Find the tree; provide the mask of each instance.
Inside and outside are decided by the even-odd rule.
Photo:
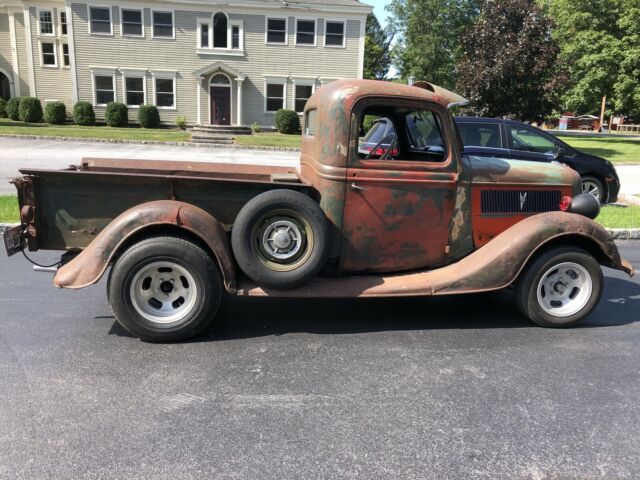
[[[470,100],[470,108],[476,115],[496,117],[505,116],[525,120],[540,119],[552,109],[552,100],[548,86],[554,77],[558,46],[551,36],[552,22],[534,0],[487,0],[478,19],[463,37],[463,54],[458,66],[458,90]]]
[[[621,31],[620,50],[620,68],[614,88],[614,107],[617,112],[629,114],[640,121],[640,5],[637,0],[622,0],[619,15],[618,25]]]
[[[381,80],[385,78],[389,71],[392,62],[391,55],[391,43],[394,37],[394,32],[388,27],[383,29],[374,14],[369,14],[366,23],[365,51],[364,64],[364,78],[368,79]]]
[[[414,77],[419,80],[426,80],[448,88],[453,88],[455,81],[455,66],[461,52],[460,38],[463,33],[473,22],[479,12],[480,0],[392,0],[386,9],[391,13],[390,26],[401,36],[401,40],[393,49],[394,62],[403,78]]]
[[[620,17],[623,13],[625,3],[638,4],[635,0],[627,2],[619,0],[553,0],[550,4],[550,12],[556,23],[553,35],[560,47],[560,63],[569,80],[562,92],[561,98],[563,108],[576,113],[599,113],[602,97],[606,95],[622,107],[623,102],[617,102],[614,97],[621,65],[624,57],[632,64],[637,62],[637,52],[632,49],[625,56]],[[632,89],[627,82],[630,77],[625,77],[622,84],[618,89],[618,94],[623,97],[633,96]]]

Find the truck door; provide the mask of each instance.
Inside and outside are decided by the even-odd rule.
[[[343,240],[340,264],[342,272],[390,272],[430,267],[447,262],[446,252],[452,215],[456,200],[458,149],[454,142],[453,121],[447,110],[436,104],[404,105],[396,100],[393,105],[376,104],[363,107],[359,115],[355,109],[352,122],[360,121],[368,115],[385,118],[392,122],[394,127],[389,137],[381,140],[379,148],[372,148],[368,153],[358,152],[358,140],[351,140],[344,209]],[[356,137],[363,132],[358,128],[352,128],[352,136]]]

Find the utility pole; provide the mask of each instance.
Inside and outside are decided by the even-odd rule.
[[[606,94],[602,99],[601,113],[600,116],[600,129],[602,132],[605,113],[606,99]]]

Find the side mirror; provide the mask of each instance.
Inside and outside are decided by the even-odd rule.
[[[566,152],[564,148],[560,147],[558,147],[556,151],[554,156],[554,160],[559,161],[563,160],[566,155]]]

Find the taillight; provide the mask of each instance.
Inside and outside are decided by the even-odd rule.
[[[559,205],[559,209],[562,211],[567,211],[570,209],[572,202],[572,197],[570,196],[563,196]]]

